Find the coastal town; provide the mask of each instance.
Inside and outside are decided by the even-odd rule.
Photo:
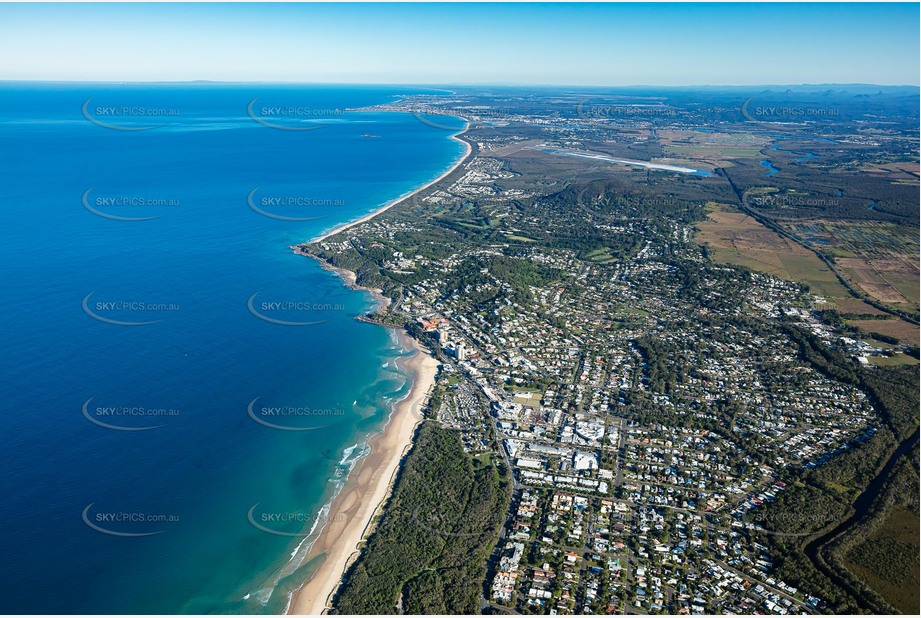
[[[779,614],[817,611],[823,602],[767,575],[771,562],[756,534],[771,534],[748,513],[783,490],[782,470],[788,465],[808,465],[872,431],[873,412],[863,393],[824,378],[814,370],[801,368],[796,377],[773,370],[796,361],[793,346],[778,348],[776,339],[739,329],[728,336],[715,328],[686,321],[665,325],[656,317],[679,300],[650,294],[643,275],[649,271],[651,249],[610,273],[579,266],[571,256],[543,256],[540,261],[577,272],[579,285],[537,290],[538,307],[552,307],[547,316],[562,323],[584,325],[579,335],[553,327],[533,311],[514,302],[499,302],[492,309],[494,320],[467,314],[463,296],[445,298],[429,280],[408,288],[401,309],[414,314],[444,363],[442,381],[450,394],[432,414],[438,420],[461,431],[465,447],[473,453],[488,449],[490,435],[497,435],[516,477],[516,503],[491,589],[494,604],[520,612],[587,613],[657,612],[680,613],[745,613],[757,609]],[[831,344],[843,345],[859,356],[860,350],[812,317],[807,299],[795,285],[758,275],[743,305],[755,316],[791,316]],[[746,412],[735,421],[735,442],[714,431],[624,421],[627,399],[644,398],[669,413],[685,416],[710,403],[734,402]],[[655,333],[684,346],[683,366],[698,368],[666,396],[649,383],[646,358],[632,340]],[[444,271],[449,265],[397,255],[392,267]],[[601,316],[630,318],[628,328],[599,324]],[[612,299],[633,299],[630,311]],[[732,314],[741,307],[722,308]]]
[[[921,615],[921,2],[534,2],[33,2],[0,2],[4,236],[0,249],[5,303],[3,531],[3,616],[718,616]]]
[[[827,600],[784,580],[775,572],[770,540],[802,536],[835,522],[806,514],[764,512],[802,474],[874,438],[883,424],[866,391],[802,360],[802,337],[862,366],[872,366],[875,359],[912,351],[907,344],[887,347],[827,320],[827,299],[801,283],[760,272],[715,264],[700,245],[696,222],[713,202],[659,194],[613,194],[589,181],[574,191],[565,182],[544,180],[544,191],[529,190],[520,170],[536,164],[515,155],[551,157],[517,133],[501,134],[487,110],[478,109],[466,136],[474,150],[453,174],[392,210],[298,250],[349,270],[374,259],[376,275],[363,284],[384,289],[395,301],[370,320],[405,325],[442,365],[426,416],[455,431],[470,456],[493,456],[514,475],[511,505],[492,556],[481,603],[493,612],[536,614],[611,614],[824,613]],[[554,140],[540,144],[573,146],[559,120],[533,119],[522,113],[502,117],[503,126],[523,125]],[[587,221],[606,238],[604,247],[541,240],[579,225],[574,219]],[[416,102],[393,104],[385,109],[434,112]],[[618,171],[619,176],[649,182],[649,172]]]

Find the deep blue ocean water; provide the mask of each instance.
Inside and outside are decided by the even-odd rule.
[[[238,85],[36,85],[0,83],[0,148],[3,234],[0,251],[4,354],[0,387],[6,423],[2,436],[2,610],[6,613],[254,613],[282,611],[290,588],[311,567],[288,561],[343,477],[365,437],[378,428],[410,385],[393,360],[406,353],[388,330],[353,319],[373,306],[370,296],[345,288],[338,277],[288,249],[434,179],[463,153],[449,132],[421,123],[408,114],[340,111],[390,101],[407,88]],[[252,416],[278,426],[311,429],[290,431],[260,424]],[[309,323],[290,327],[269,320]]]

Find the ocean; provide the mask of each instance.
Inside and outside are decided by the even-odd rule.
[[[337,276],[288,248],[363,215],[437,177],[464,153],[450,133],[403,113],[343,111],[388,102],[407,93],[435,93],[421,88],[191,84],[34,84],[0,83],[0,145],[4,232],[0,255],[5,359],[0,387],[8,425],[2,435],[3,609],[4,613],[279,613],[290,591],[312,566],[299,563],[322,508],[345,479],[367,436],[378,430],[411,384],[394,361],[407,353],[387,329],[353,319],[375,306],[371,295],[346,288]]]

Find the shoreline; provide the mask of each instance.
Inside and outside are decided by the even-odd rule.
[[[326,556],[311,577],[292,593],[285,614],[290,615],[318,615],[326,613],[342,582],[343,575],[359,556],[379,514],[390,497],[396,477],[406,455],[412,447],[417,427],[423,420],[422,409],[434,384],[440,364],[421,344],[400,329],[391,328],[404,348],[415,351],[411,356],[397,360],[398,365],[410,376],[411,386],[407,396],[396,403],[382,431],[368,438],[369,453],[357,462],[338,494],[331,500],[327,520],[305,558],[305,563],[321,555]],[[474,150],[472,144],[460,137],[467,131],[469,124],[449,137],[464,146],[464,155],[435,179],[389,202],[362,217],[338,226],[314,239],[290,248],[297,254],[315,259],[323,269],[336,273],[349,288],[369,292],[378,303],[377,311],[386,311],[392,301],[379,290],[358,286],[356,272],[333,265],[311,252],[307,247],[367,221],[442,181],[470,159]]]
[[[383,431],[370,437],[367,442],[370,452],[356,463],[344,485],[331,502],[327,521],[308,553],[305,562],[322,555],[326,556],[311,578],[292,594],[286,613],[290,615],[319,615],[327,611],[330,602],[338,590],[344,573],[360,554],[362,545],[372,530],[375,516],[380,512],[390,496],[396,476],[405,456],[412,446],[416,429],[423,419],[421,410],[435,381],[439,364],[420,344],[400,331],[394,330],[404,347],[416,350],[413,355],[396,362],[411,375],[412,385],[407,396],[396,403]]]
[[[340,277],[345,285],[350,289],[369,293],[377,302],[376,311],[385,312],[391,303],[391,299],[383,295],[383,290],[376,288],[369,288],[357,284],[357,275],[353,271],[343,268],[335,266],[313,253],[303,245],[295,245],[289,247],[295,254],[313,259],[317,261],[322,269],[334,273]]]
[[[422,186],[398,197],[386,203],[379,208],[359,218],[335,227],[330,230],[304,244],[318,243],[328,238],[371,219],[436,184],[459,168],[463,163],[467,162],[473,151],[472,144],[459,137],[468,131],[469,123],[463,129],[451,135],[450,138],[462,144],[465,149],[464,153],[457,162],[436,178]]]

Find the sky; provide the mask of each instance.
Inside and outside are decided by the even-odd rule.
[[[186,81],[195,80],[329,83],[565,85],[600,86],[655,85],[659,86],[865,83],[919,85],[919,4],[882,4],[395,4],[0,4],[0,80],[131,81]]]

